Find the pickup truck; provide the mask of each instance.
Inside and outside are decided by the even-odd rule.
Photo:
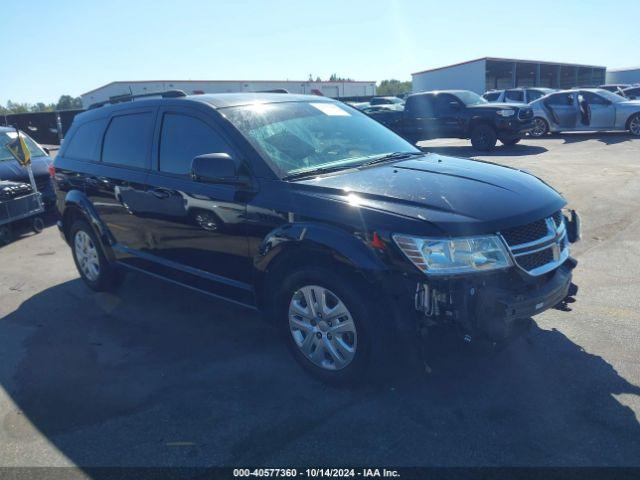
[[[499,140],[505,145],[515,145],[523,136],[534,128],[532,109],[525,105],[505,103],[490,103],[474,92],[461,90],[423,92],[411,95],[407,98],[404,111],[384,111],[374,112],[369,115],[414,144],[420,141],[435,138],[469,138],[475,149],[484,151],[491,150]]]

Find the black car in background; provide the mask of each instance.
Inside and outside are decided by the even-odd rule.
[[[31,154],[31,165],[38,191],[42,194],[42,199],[46,208],[54,207],[55,202],[55,194],[52,182],[50,169],[52,161],[47,152],[43,149],[30,137],[23,132],[21,133],[24,137]],[[15,138],[17,134],[14,127],[0,127],[0,180],[6,180],[25,183],[29,184],[30,182],[27,170],[17,162],[13,156],[4,146]]]
[[[411,351],[408,337],[429,326],[449,325],[467,341],[478,339],[505,340],[520,322],[558,304],[576,291],[571,282],[575,261],[569,256],[569,242],[578,239],[578,216],[565,210],[566,201],[557,191],[527,172],[482,162],[424,153],[363,113],[331,99],[300,95],[266,94],[222,94],[187,96],[174,92],[161,99],[136,100],[92,109],[77,116],[54,163],[61,233],[69,244],[82,279],[92,290],[112,289],[120,282],[122,269],[143,272],[263,312],[281,331],[294,357],[303,367],[327,382],[354,382],[379,375],[398,351]]]
[[[404,104],[404,100],[397,97],[391,96],[386,96],[384,97],[373,97],[369,102],[371,106],[386,105],[391,105],[400,106]]]
[[[404,111],[388,111],[372,112],[370,116],[401,135],[412,143],[435,138],[469,138],[475,149],[485,151],[494,148],[498,140],[507,145],[514,145],[527,133],[535,127],[532,122],[533,114],[531,109],[525,105],[504,103],[491,103],[473,92],[461,90],[424,92],[407,96]]]

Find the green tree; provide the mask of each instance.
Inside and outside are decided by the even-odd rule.
[[[353,81],[353,79],[346,77],[341,77],[339,76],[335,73],[334,73],[330,76],[329,81]]]
[[[30,105],[27,103],[20,103],[9,100],[6,105],[7,114],[18,113],[25,113],[30,111]]]
[[[80,97],[73,97],[69,95],[62,95],[59,99],[55,107],[56,110],[61,110],[82,109],[82,101]]]
[[[33,112],[47,112],[54,111],[56,106],[56,105],[52,103],[50,104],[46,104],[42,102],[38,102],[30,107],[30,111]]]
[[[411,81],[402,81],[394,79],[389,79],[387,80],[382,80],[377,87],[376,91],[377,95],[383,96],[388,95],[393,95],[393,96],[406,93],[411,93],[412,85]]]

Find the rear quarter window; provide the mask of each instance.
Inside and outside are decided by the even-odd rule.
[[[112,118],[105,134],[102,149],[102,162],[136,168],[148,168],[147,161],[153,132],[154,118],[152,112],[143,112],[119,115]]]
[[[64,154],[67,157],[80,160],[91,161],[99,161],[99,156],[100,144],[106,123],[106,119],[99,119],[81,124],[73,135],[68,141]]]

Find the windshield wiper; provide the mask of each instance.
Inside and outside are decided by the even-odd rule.
[[[333,172],[347,169],[351,169],[355,166],[351,165],[335,165],[331,166],[320,167],[312,169],[289,174],[283,177],[282,176],[282,180],[289,180],[302,178],[315,175]]]
[[[395,160],[400,160],[410,158],[416,156],[422,156],[426,154],[425,152],[395,152],[380,156],[359,165],[359,167],[367,166],[388,161]]]

